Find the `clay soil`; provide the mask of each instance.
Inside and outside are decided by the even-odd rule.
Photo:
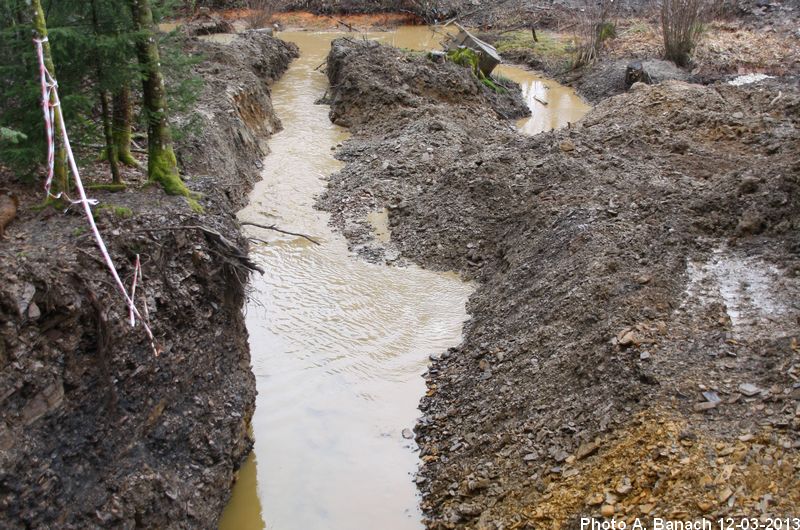
[[[486,97],[443,96],[454,80],[446,65],[418,64],[398,51],[350,40],[335,41],[328,63],[334,121],[352,127],[353,136],[336,154],[348,164],[333,177],[319,204],[365,258],[397,263],[409,259],[432,269],[454,270],[477,283],[460,347],[434,353],[416,436],[423,464],[417,478],[428,529],[578,528],[580,517],[665,518],[797,516],[800,505],[800,236],[800,93],[794,84],[778,78],[740,87],[717,83],[707,87],[672,80],[603,100],[572,128],[525,138],[509,128]],[[373,239],[366,214],[384,208],[389,212],[391,242],[385,246]],[[374,84],[374,77],[412,78],[416,69],[425,83]]]
[[[235,470],[252,447],[247,428],[254,409],[255,389],[242,313],[248,275],[254,267],[246,258],[247,241],[240,236],[235,217],[256,177],[263,152],[259,143],[281,126],[271,109],[268,84],[286,69],[297,48],[263,35],[247,35],[227,47],[188,39],[187,51],[205,56],[195,71],[205,82],[197,108],[201,132],[180,144],[178,154],[188,186],[201,195],[202,214],[193,212],[183,198],[165,196],[159,188],[147,186],[139,169],[126,169],[127,190],[115,193],[91,189],[88,194],[101,202],[93,211],[125,285],[132,283],[134,255],[141,255],[143,278],[136,291],[140,311],[146,303],[160,353],[154,354],[141,326],[131,329],[125,304],[101,258],[79,209],[40,208],[42,196],[4,170],[0,187],[16,192],[21,197],[21,209],[0,243],[0,510],[2,528],[214,528],[228,497]],[[82,165],[87,183],[102,183],[108,178],[106,166],[89,163]],[[82,159],[90,160],[97,155],[88,151]]]

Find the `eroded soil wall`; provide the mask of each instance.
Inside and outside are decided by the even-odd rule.
[[[196,70],[206,81],[198,108],[202,134],[181,145],[178,153],[189,188],[203,193],[204,214],[194,213],[182,198],[167,196],[152,186],[115,193],[92,191],[91,196],[100,200],[98,223],[125,283],[132,279],[134,255],[141,254],[144,280],[136,292],[144,295],[161,353],[154,355],[143,332],[128,325],[126,308],[97,252],[84,218],[74,208],[67,213],[32,208],[41,198],[19,187],[23,205],[0,245],[0,451],[0,526],[7,528],[134,528],[213,528],[229,494],[234,471],[251,446],[247,428],[254,409],[255,390],[242,311],[248,274],[247,241],[240,236],[234,216],[257,176],[262,154],[258,143],[281,125],[271,110],[268,83],[285,71],[297,48],[263,35],[246,35],[227,46],[189,41],[186,48],[206,55]]]

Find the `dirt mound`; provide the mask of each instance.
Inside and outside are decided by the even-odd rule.
[[[669,61],[654,59],[642,61],[624,60],[611,60],[594,64],[579,72],[576,80],[570,84],[584,97],[592,103],[596,103],[606,98],[625,92],[629,87],[626,82],[626,73],[631,65],[641,65],[639,72],[644,83],[655,84],[668,80],[690,81],[692,76]],[[570,73],[563,76],[568,77]]]
[[[331,107],[330,117],[333,122],[344,126],[353,127],[364,121],[371,120],[378,114],[444,103],[449,103],[477,109],[492,108],[498,115],[508,118],[523,117],[531,113],[521,97],[520,87],[511,81],[503,82],[498,92],[485,85],[474,76],[469,69],[444,60],[435,61],[426,53],[408,54],[396,48],[381,45],[375,41],[359,41],[348,38],[341,38],[333,41],[327,64],[327,73],[331,87],[330,101]]]
[[[360,124],[338,155],[349,164],[332,179],[320,202],[340,227],[363,223],[366,212],[388,207],[393,246],[426,267],[455,270],[478,280],[462,345],[440,356],[427,373],[428,389],[416,435],[424,464],[419,476],[428,528],[528,528],[573,526],[578,517],[600,515],[691,518],[743,514],[797,514],[800,455],[800,355],[797,297],[800,292],[800,177],[800,93],[787,83],[705,87],[670,81],[655,86],[637,85],[634,91],[604,101],[573,128],[527,138],[510,131],[490,114],[449,104],[405,110],[397,120],[374,108],[363,114],[342,94],[337,112]],[[363,94],[366,83],[347,89]],[[372,68],[394,68],[396,60]],[[363,231],[353,243],[365,245]]]
[[[247,432],[256,393],[242,312],[248,268],[246,240],[240,236],[233,215],[257,174],[258,140],[279,124],[271,113],[267,83],[285,69],[296,50],[265,36],[237,40],[227,49],[195,42],[208,56],[198,69],[206,80],[201,107],[205,136],[178,150],[185,170],[202,168],[208,176],[187,179],[190,189],[203,191],[204,215],[193,213],[183,198],[167,197],[155,186],[115,193],[89,191],[101,203],[95,210],[99,226],[124,281],[131,285],[134,255],[141,254],[144,280],[136,292],[146,299],[152,327],[162,351],[155,356],[141,328],[130,329],[125,307],[76,207],[67,212],[34,209],[42,197],[4,175],[3,187],[15,189],[22,199],[19,212],[0,244],[0,384],[0,526],[7,528],[93,528],[98,527],[213,528],[229,494],[233,473],[252,445]],[[130,189],[143,182],[128,172]],[[255,116],[248,112],[257,105],[266,106]]]

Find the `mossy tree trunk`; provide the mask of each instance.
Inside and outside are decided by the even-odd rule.
[[[126,83],[113,95],[112,135],[118,162],[133,167],[138,167],[138,162],[133,156],[131,152],[131,134],[132,112],[130,97],[130,86]]]
[[[148,125],[148,176],[150,181],[159,183],[168,194],[190,196],[189,191],[180,178],[168,120],[166,92],[160,62],[160,56],[156,39],[156,32],[149,0],[129,0],[133,16],[134,26],[141,36],[137,42],[137,54],[143,77],[143,105]]]
[[[69,191],[69,185],[66,152],[61,142],[56,141],[53,192],[56,193]],[[40,0],[32,0],[30,5],[33,11],[33,24],[35,33],[39,39],[45,39],[48,35],[44,12],[42,8]],[[45,41],[43,44],[43,52],[45,67],[55,79],[55,69],[53,61],[49,42]],[[61,120],[59,113],[55,112],[54,133],[57,138],[60,133],[61,127]],[[55,96],[51,94],[51,102],[55,102]]]

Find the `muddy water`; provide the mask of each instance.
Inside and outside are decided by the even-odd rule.
[[[306,240],[253,228],[250,234],[269,242],[255,245],[252,253],[268,273],[253,279],[252,300],[246,308],[253,366],[259,392],[254,420],[255,453],[246,465],[220,527],[228,529],[271,528],[276,530],[305,529],[355,530],[376,528],[404,530],[421,528],[413,476],[418,460],[411,440],[403,439],[402,430],[414,427],[419,399],[425,390],[421,376],[429,355],[459,343],[470,287],[453,276],[437,274],[416,268],[391,268],[368,264],[349,255],[345,240],[328,227],[328,215],[313,209],[314,196],[324,188],[324,178],[342,166],[333,158],[331,148],[346,138],[346,131],[328,122],[328,107],[313,104],[324,93],[328,80],[314,69],[325,59],[334,34],[284,33],[280,36],[300,45],[301,57],[272,89],[273,104],[286,129],[268,141],[271,152],[264,161],[263,179],[252,193],[250,205],[240,213],[240,218],[311,235],[322,244],[318,246]]]
[[[533,72],[512,66],[501,65],[495,70],[499,74],[505,76],[520,84],[522,91],[523,97],[531,111],[531,116],[517,121],[517,127],[522,133],[530,135],[567,126],[568,123],[574,123],[584,116],[591,107],[586,103],[570,88],[562,85],[550,79],[540,77]]]
[[[272,88],[273,104],[286,129],[271,138],[262,176],[239,218],[310,235],[322,244],[255,228],[248,232],[267,243],[254,243],[253,254],[268,273],[254,278],[247,313],[253,369],[257,379],[258,395],[254,420],[255,450],[243,469],[220,524],[221,529],[328,530],[407,530],[421,528],[416,489],[412,479],[418,460],[413,441],[403,438],[403,430],[414,427],[419,399],[425,390],[421,376],[430,355],[460,342],[466,300],[472,289],[453,276],[428,272],[415,267],[392,268],[364,263],[348,253],[345,240],[328,227],[328,215],[313,209],[314,196],[323,190],[327,176],[342,166],[332,156],[332,148],[347,137],[346,131],[328,122],[328,107],[314,104],[328,85],[324,75],[314,69],[324,61],[335,33],[282,32],[280,37],[298,44],[302,55]],[[422,49],[438,47],[438,36],[423,28],[403,28],[395,32],[370,35],[399,47]],[[379,240],[390,239],[386,210],[368,216]]]

